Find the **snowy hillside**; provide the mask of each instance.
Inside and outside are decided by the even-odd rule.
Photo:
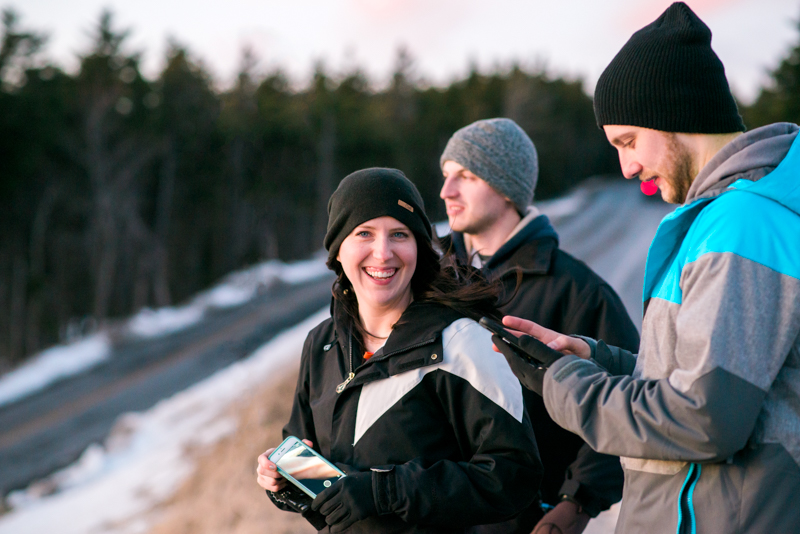
[[[217,310],[237,306],[253,298],[261,289],[277,282],[293,285],[304,283],[329,273],[322,255],[313,259],[288,265],[278,261],[269,261],[232,274],[210,289],[199,294],[182,306],[161,308],[157,310],[144,309],[136,315],[114,327],[117,336],[140,338],[163,336],[200,323],[209,310]],[[102,331],[68,345],[52,347],[30,358],[24,365],[0,377],[0,406],[14,401],[38,391],[67,376],[87,371],[107,359],[112,351],[108,331]]]

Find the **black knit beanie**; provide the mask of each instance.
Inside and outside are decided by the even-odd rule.
[[[637,126],[666,132],[687,133],[729,133],[746,130],[726,78],[723,65],[711,47],[711,31],[684,2],[675,2],[657,20],[634,33],[600,76],[595,90],[594,109],[598,126],[611,125]]]
[[[385,168],[370,168],[357,171],[345,177],[331,197],[328,204],[328,224],[324,244],[329,253],[329,260],[336,257],[342,242],[357,226],[372,219],[389,215],[404,224],[417,236],[430,243],[432,238],[431,225],[425,213],[422,197],[414,184],[400,170]]]

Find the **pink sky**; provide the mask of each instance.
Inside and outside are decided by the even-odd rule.
[[[665,5],[659,2],[641,2],[636,5],[625,19],[625,25],[631,33],[653,21],[664,11]],[[690,0],[687,3],[698,16],[702,19],[706,17],[712,16],[716,13],[734,8],[738,5],[745,3],[744,0]],[[800,5],[797,10],[800,14]]]
[[[222,88],[235,77],[242,48],[249,45],[260,59],[259,68],[263,73],[280,65],[301,86],[308,78],[316,61],[321,61],[335,74],[361,67],[378,85],[389,79],[399,46],[407,47],[415,61],[415,72],[432,83],[445,84],[464,74],[472,63],[485,70],[517,61],[528,67],[545,64],[553,74],[584,78],[589,92],[602,70],[633,32],[653,20],[670,4],[669,0],[460,0],[298,0],[221,0],[198,2],[186,0],[70,0],[17,0],[24,26],[47,31],[51,36],[48,54],[67,68],[75,68],[75,54],[88,48],[87,33],[104,7],[114,10],[118,26],[132,29],[130,49],[143,52],[144,71],[153,77],[161,68],[168,38],[174,38],[203,60]],[[691,0],[687,2],[713,30],[713,45],[725,65],[733,90],[747,101],[767,79],[766,74],[798,39],[795,21],[800,15],[800,7],[795,0]]]

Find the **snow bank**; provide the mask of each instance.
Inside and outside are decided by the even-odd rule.
[[[145,513],[168,497],[193,468],[186,455],[186,448],[212,444],[235,429],[235,420],[228,417],[227,408],[253,388],[268,384],[274,372],[298,359],[307,332],[330,314],[326,308],[298,325],[284,332],[243,360],[232,365],[190,388],[159,403],[146,412],[126,414],[120,418],[103,446],[95,445],[88,448],[76,463],[23,490],[9,494],[7,501],[13,510],[0,518],[0,534],[38,534],[44,532],[58,532],[62,534],[81,534],[111,532],[127,534],[146,531]]]
[[[44,388],[63,377],[80,373],[100,363],[109,357],[111,350],[109,339],[103,332],[68,345],[58,346],[46,350],[33,357],[24,365],[0,377],[0,406],[10,403],[30,393]]]
[[[128,335],[141,338],[148,338],[166,335],[199,323],[208,310],[232,307],[243,304],[271,285],[277,282],[293,285],[301,284],[330,274],[325,264],[327,253],[317,253],[312,259],[289,264],[278,261],[269,261],[229,275],[218,285],[199,294],[184,306],[142,310],[122,325],[122,330]],[[102,332],[71,344],[52,347],[29,359],[24,364],[0,377],[0,407],[45,388],[62,378],[86,371],[110,357],[112,349],[108,336]]]
[[[229,275],[218,285],[197,295],[189,304],[181,307],[167,307],[156,310],[144,309],[131,319],[125,328],[128,333],[138,337],[153,337],[167,334],[198,323],[209,309],[234,307],[245,303],[276,282],[280,282],[292,285],[304,283],[325,276],[330,273],[325,264],[327,254],[317,253],[312,259],[289,264],[278,261],[268,261]]]

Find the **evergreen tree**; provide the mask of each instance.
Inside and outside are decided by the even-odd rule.
[[[741,107],[742,114],[749,129],[776,122],[787,122],[800,123],[800,38],[797,43],[771,74],[772,83],[769,87],[763,88],[754,104],[749,107]],[[800,30],[800,20],[795,26]]]
[[[200,64],[194,61],[184,47],[172,41],[167,51],[166,64],[157,81],[143,98],[143,105],[153,111],[155,135],[163,141],[163,152],[155,169],[154,190],[149,193],[152,209],[149,219],[153,227],[154,245],[152,252],[152,292],[145,290],[134,309],[143,304],[160,306],[187,298],[200,287],[206,287],[218,277],[206,260],[213,253],[212,237],[216,231],[215,218],[209,216],[216,208],[219,179],[223,166],[221,159],[222,136],[219,130],[220,100],[213,88],[211,77]]]

